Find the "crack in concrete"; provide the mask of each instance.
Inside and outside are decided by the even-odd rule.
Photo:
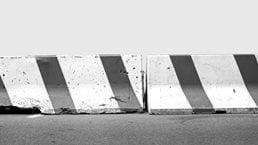
[[[113,97],[108,98],[111,99],[113,99],[120,102],[126,103],[127,102],[117,97],[111,96]]]

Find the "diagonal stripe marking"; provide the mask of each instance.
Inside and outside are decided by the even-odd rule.
[[[202,110],[206,112],[213,112],[213,107],[208,97],[203,88],[196,70],[192,59],[190,55],[186,55],[188,56],[170,56],[170,58],[174,67],[178,78],[184,93],[189,101],[194,110],[201,111],[200,109],[204,109],[206,110]]]
[[[45,85],[51,101],[55,110],[58,110],[63,108],[67,108],[75,110],[75,107],[69,91],[66,83],[60,66],[58,61],[57,57],[36,57],[37,63],[43,79]]]
[[[5,86],[2,79],[3,73],[0,78],[0,106],[8,106],[12,105],[11,101],[8,94]]]
[[[130,81],[127,74],[129,72],[127,72],[122,60],[121,56],[100,56],[101,60],[107,76],[113,92],[115,96],[113,96],[113,100],[114,98],[118,103],[118,104],[121,109],[126,108],[140,108],[141,105],[140,104],[131,85]]]
[[[234,57],[236,61],[243,79],[247,88],[249,92],[256,104],[257,106],[258,104],[258,66],[257,61],[255,55],[234,55]]]

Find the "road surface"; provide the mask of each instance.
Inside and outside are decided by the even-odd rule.
[[[137,114],[120,114],[98,115],[43,115],[38,114],[34,115],[0,115],[0,144],[3,145],[82,145],[100,145],[104,144],[115,145],[196,145],[252,145],[258,144],[258,115],[246,114],[232,114],[192,115],[159,115]]]

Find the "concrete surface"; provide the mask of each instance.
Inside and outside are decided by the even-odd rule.
[[[65,112],[76,113],[105,113],[138,112],[142,112],[143,108],[143,84],[142,61],[141,55],[128,55],[118,54],[114,55],[106,54],[96,54],[94,55],[72,55],[26,56],[0,57],[0,106],[12,106],[22,108],[37,108],[44,114],[61,114]]]
[[[188,145],[233,145],[253,145],[258,143],[258,115],[252,114],[234,114],[192,115],[152,115],[142,114],[90,115],[60,115],[46,116],[38,114],[34,115],[0,115],[0,145],[36,145],[40,144],[45,145],[49,144],[72,145],[83,145],[87,144],[94,145],[99,144],[122,145],[127,145],[131,144],[136,145],[169,145],[173,144]]]
[[[166,109],[167,114],[176,113],[188,113],[191,108],[193,113],[206,112],[212,113],[218,111],[223,111],[227,113],[254,113],[258,111],[258,106],[257,108],[258,100],[258,76],[257,77],[258,69],[257,58],[255,54],[246,55],[221,55],[215,54],[211,55],[148,55],[147,72],[147,91],[149,112],[154,113],[164,113]]]

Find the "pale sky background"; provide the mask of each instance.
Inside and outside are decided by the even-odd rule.
[[[148,0],[130,0],[126,1],[120,0],[94,0],[90,1],[82,0],[41,0],[20,0],[16,1],[10,0],[2,0],[0,3],[0,48],[1,56],[12,55],[30,55],[59,54],[80,55],[104,53],[142,54],[145,56],[148,54],[220,54],[243,53],[258,53],[258,2],[255,0],[216,0],[212,1],[208,0],[180,0],[176,1]]]

